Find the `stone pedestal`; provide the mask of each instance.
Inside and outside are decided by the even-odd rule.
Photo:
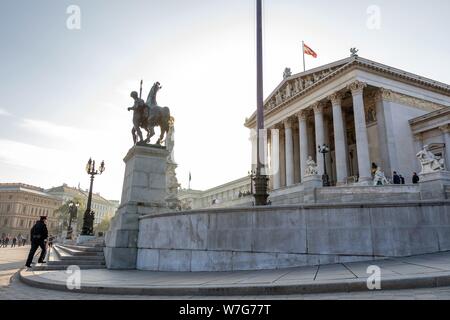
[[[115,217],[112,219],[110,231],[106,234],[105,245],[105,256],[108,269],[136,269],[138,235],[139,231],[139,217],[143,215],[156,214],[167,209],[166,199],[167,195],[166,184],[166,169],[169,152],[164,148],[153,146],[134,146],[128,153],[124,160],[126,164],[125,175],[123,184],[121,204]]]
[[[445,190],[446,186],[450,186],[450,171],[438,171],[436,172],[428,173],[424,174],[420,174],[420,192],[422,200],[435,200],[442,199],[442,200],[446,199],[446,194]]]
[[[85,243],[95,239],[98,237],[94,236],[85,236],[81,235],[77,237],[76,243],[77,245],[81,245],[85,244]]]
[[[178,197],[178,190],[180,185],[176,176],[176,169],[178,165],[173,161],[169,158],[167,162],[166,175],[167,196],[166,200],[167,204],[170,209],[175,210],[181,208],[181,202]]]
[[[303,181],[304,189],[304,203],[315,203],[316,199],[315,195],[315,191],[317,188],[321,188],[323,185],[322,177],[319,175],[308,175],[310,176],[305,176]]]

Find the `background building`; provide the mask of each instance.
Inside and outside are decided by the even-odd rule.
[[[0,234],[4,233],[13,236],[17,236],[20,234],[29,238],[30,230],[40,216],[47,216],[47,226],[50,234],[57,232],[58,226],[58,220],[56,211],[60,206],[61,202],[59,198],[48,194],[41,188],[29,185],[18,183],[2,183],[0,186]]]
[[[220,207],[237,206],[243,204],[247,204],[253,201],[252,193],[253,193],[250,175],[207,190],[205,191],[183,189],[179,191],[178,196],[182,204],[183,209],[196,209],[216,207]]]
[[[91,208],[95,213],[95,217],[94,226],[99,224],[103,220],[106,218],[112,218],[114,215],[118,207],[118,201],[110,201],[104,198],[98,193],[93,193],[92,197],[92,201]],[[80,188],[69,187],[67,184],[63,184],[62,186],[56,187],[46,190],[46,193],[56,197],[60,200],[60,205],[72,200],[77,199],[83,201],[82,205],[85,207],[87,203],[88,195],[88,190],[83,190]]]

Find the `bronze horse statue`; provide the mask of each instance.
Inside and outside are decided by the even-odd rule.
[[[159,126],[161,130],[161,134],[156,144],[160,146],[164,139],[164,137],[168,134],[170,127],[170,109],[167,107],[159,107],[156,101],[156,96],[159,90],[162,89],[159,82],[156,82],[151,89],[146,102],[145,102],[139,97],[137,92],[133,91],[130,96],[135,100],[135,105],[127,110],[134,111],[133,118],[133,125],[132,133],[134,144],[142,143],[149,144],[151,139],[155,134],[154,128]],[[144,141],[141,129],[142,128],[147,131],[147,137]]]

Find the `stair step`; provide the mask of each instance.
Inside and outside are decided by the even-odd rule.
[[[56,253],[58,256],[59,260],[75,260],[73,261],[80,260],[87,260],[98,261],[102,261],[104,260],[104,256],[98,255],[79,255],[75,256],[68,253],[59,247],[54,247],[53,249]]]
[[[83,260],[77,259],[79,260],[58,260],[48,261],[47,264],[50,265],[80,265],[78,266],[87,265],[94,265],[98,266],[105,265],[105,261],[97,261],[87,260]]]
[[[67,270],[71,265],[52,265],[42,264],[38,264],[33,266],[32,270],[35,271],[50,271]],[[78,267],[82,270],[101,269],[106,269],[106,265],[79,265]]]
[[[105,253],[101,252],[94,252],[77,250],[72,248],[67,247],[63,245],[57,245],[58,249],[60,249],[65,252],[71,255],[76,256],[99,256],[103,257]]]
[[[103,252],[103,246],[101,247],[90,247],[84,246],[68,245],[64,245],[64,247],[65,247],[79,251],[88,252]]]

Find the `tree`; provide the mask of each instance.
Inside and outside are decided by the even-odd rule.
[[[106,217],[95,227],[94,228],[96,233],[101,232],[105,233],[109,230],[110,226],[111,220],[110,218]]]
[[[80,205],[78,208],[77,214],[77,218],[73,220],[72,221],[72,225],[77,222],[77,230],[73,230],[76,232],[77,231],[81,231],[84,212],[86,209],[85,210],[85,205],[83,200],[79,198],[74,198],[73,200],[69,200],[56,210],[58,217],[59,225],[63,226],[61,231],[60,229],[61,233],[63,230],[67,230],[70,218],[70,215],[69,206],[72,202],[76,204],[78,203]]]

